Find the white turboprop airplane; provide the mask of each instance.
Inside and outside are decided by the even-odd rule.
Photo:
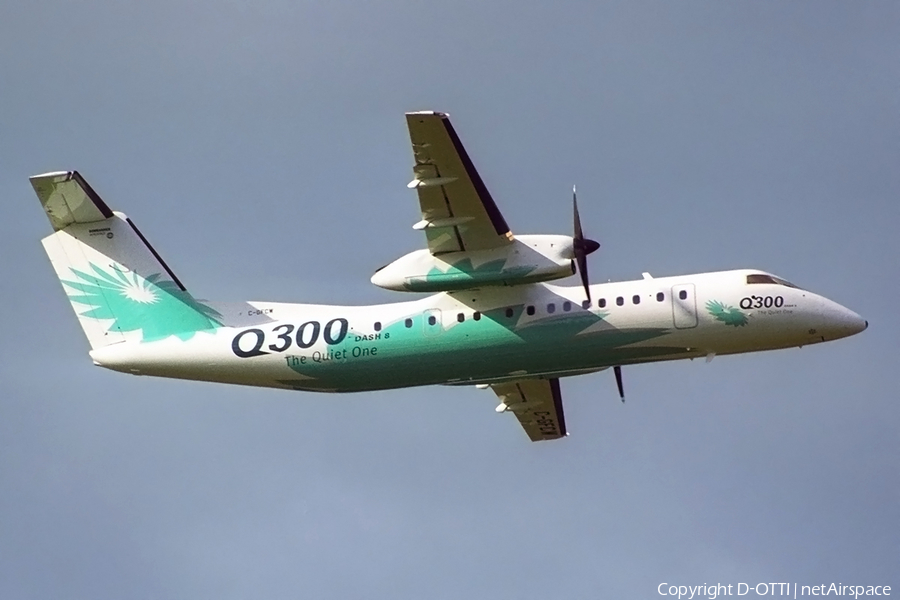
[[[413,252],[376,271],[371,282],[390,290],[435,293],[413,301],[371,306],[336,306],[264,302],[216,303],[195,299],[127,216],[111,210],[76,170],[32,176],[31,182],[55,231],[42,242],[88,339],[94,364],[126,373],[322,392],[350,392],[437,384],[472,385],[493,390],[499,398],[498,412],[513,412],[532,441],[555,439],[567,435],[558,379],[613,368],[623,402],[621,365],[798,347],[853,335],[867,328],[867,322],[847,308],[768,273],[750,269],[688,275],[589,285],[585,258],[600,245],[583,236],[574,196],[574,236],[513,235],[445,114],[431,111],[406,114],[415,162],[409,188],[417,191],[422,219],[412,227],[424,232],[428,248]],[[583,286],[562,287],[545,282],[573,275],[578,270]]]

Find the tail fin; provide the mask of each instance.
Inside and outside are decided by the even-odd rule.
[[[56,232],[41,240],[92,348],[96,349],[124,341],[152,341],[175,336],[185,341],[200,331],[213,331],[221,325],[220,316],[216,311],[193,298],[128,217],[109,208],[76,170],[32,176],[30,180]]]

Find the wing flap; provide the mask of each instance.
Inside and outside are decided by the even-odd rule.
[[[497,409],[507,412],[512,412],[517,418],[531,441],[540,441],[558,439],[567,435],[559,379],[530,379],[490,385],[491,389],[496,393],[502,404]]]

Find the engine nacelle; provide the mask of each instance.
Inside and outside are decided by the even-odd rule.
[[[510,245],[490,250],[451,252],[435,256],[425,249],[409,253],[375,272],[371,279],[376,286],[397,291],[426,292],[451,291],[489,286],[518,285],[553,280],[569,276],[574,273],[572,238],[567,236],[549,235],[522,235],[516,237]]]

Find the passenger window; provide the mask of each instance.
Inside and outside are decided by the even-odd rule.
[[[465,317],[463,313],[458,313],[457,318],[458,322],[462,323],[463,322],[465,321]]]
[[[434,326],[436,323],[436,317],[434,316],[429,316],[428,319],[428,323],[430,326]]]
[[[658,292],[656,296],[657,301],[659,302],[663,302],[664,300],[664,293],[660,292]]]
[[[624,304],[624,298],[620,296],[616,298],[616,304],[619,306],[623,306]]]
[[[511,318],[513,317],[514,312],[512,308],[507,308],[505,311],[505,313],[506,317]]]
[[[374,329],[376,332],[381,331],[382,327],[382,326],[381,322],[375,322],[374,327]]]
[[[605,298],[601,298],[598,302],[598,307],[601,308],[605,308],[607,303]]]
[[[634,295],[632,299],[634,304],[636,305],[640,303],[640,296],[638,295]]]
[[[476,312],[473,313],[473,320],[478,321],[481,319],[481,313],[476,311]]]
[[[551,314],[555,312],[555,305],[554,303],[550,303],[547,307],[547,311],[550,315]]]
[[[590,307],[590,301],[588,300],[584,300],[581,305],[583,309],[589,309]]]
[[[687,291],[685,290],[681,290],[679,293],[679,298],[682,300],[686,300],[688,296]]]
[[[566,302],[563,303],[563,309],[565,312],[569,312],[571,309],[571,302],[566,301]]]
[[[410,328],[411,328],[413,324],[413,320],[408,318],[405,321],[405,327]]]
[[[535,313],[535,308],[533,305],[529,305],[526,310],[527,314],[530,315],[534,315]]]

